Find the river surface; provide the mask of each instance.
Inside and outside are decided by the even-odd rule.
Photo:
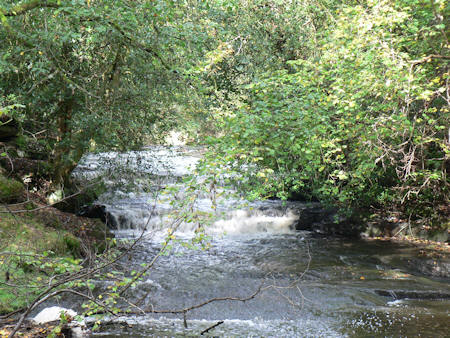
[[[349,240],[323,237],[308,231],[294,231],[294,225],[304,210],[316,206],[298,202],[264,201],[248,203],[232,198],[222,198],[215,208],[208,191],[197,196],[191,211],[221,215],[211,225],[204,227],[207,238],[203,248],[191,249],[181,243],[191,243],[200,224],[189,221],[174,225],[173,202],[188,196],[180,181],[191,172],[201,156],[199,149],[153,147],[143,151],[124,154],[111,153],[86,156],[74,174],[81,180],[88,180],[104,174],[109,191],[98,200],[110,213],[117,237],[132,239],[144,232],[144,239],[138,247],[123,263],[123,268],[139,270],[141,263],[150,262],[159,252],[170,228],[176,228],[174,235],[176,240],[169,255],[159,257],[149,275],[128,291],[127,298],[143,307],[163,310],[187,308],[213,298],[224,297],[248,298],[260,288],[261,292],[246,302],[228,300],[213,302],[200,308],[187,312],[186,316],[162,314],[130,315],[117,318],[105,318],[95,336],[107,337],[198,336],[204,331],[204,336],[263,337],[449,337],[450,289],[448,279],[428,277],[419,273],[416,266],[419,249],[409,245],[378,241]],[[178,186],[178,192],[171,194],[161,194],[162,188]]]

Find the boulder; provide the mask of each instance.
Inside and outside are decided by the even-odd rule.
[[[17,181],[13,179],[8,178],[0,174],[0,203],[12,203],[21,201],[23,199],[25,191],[23,183]]]
[[[53,306],[44,309],[32,319],[32,322],[37,325],[41,325],[52,322],[61,321],[61,313],[64,313],[66,319],[68,319],[68,323],[64,324],[60,332],[66,337],[73,337],[80,338],[89,336],[89,332],[83,320],[80,322],[73,319],[78,315],[75,311],[57,306]]]
[[[356,219],[348,218],[339,215],[335,209],[327,209],[319,207],[314,207],[312,208],[307,208],[302,210],[295,225],[295,230],[305,230],[312,231],[318,234],[325,235],[335,235],[350,238],[356,238],[360,236],[362,227],[362,223]]]
[[[94,204],[90,205],[86,205],[82,207],[81,208],[76,215],[89,218],[99,218],[103,222],[111,229],[117,229],[118,227],[117,221],[115,217],[109,212],[106,210],[106,206],[98,204]]]
[[[54,307],[49,307],[44,309],[37,315],[32,319],[34,323],[39,325],[42,324],[49,323],[47,322],[59,321],[61,317],[61,313],[63,313],[67,316],[73,318],[78,315],[77,314],[76,312],[70,309],[68,309],[56,306],[52,306]]]

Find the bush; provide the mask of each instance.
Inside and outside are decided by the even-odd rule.
[[[437,206],[449,204],[448,154],[449,96],[446,86],[449,76],[448,65],[444,51],[446,42],[441,33],[445,28],[444,22],[439,22],[441,7],[428,3],[411,6],[409,1],[369,1],[366,6],[344,3],[333,14],[333,20],[317,35],[316,54],[288,62],[288,68],[268,73],[246,87],[247,99],[241,109],[226,117],[226,133],[215,142],[222,154],[243,176],[240,183],[256,197],[276,196],[285,199],[294,192],[307,193],[310,197],[348,209],[368,208],[388,211],[395,209],[411,220],[440,218]]]

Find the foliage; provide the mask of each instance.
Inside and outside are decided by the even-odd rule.
[[[193,56],[186,48],[190,28],[185,22],[186,4],[169,1],[91,1],[87,0],[43,1],[29,0],[18,4],[14,1],[1,1],[0,6],[0,38],[3,42],[1,46],[0,75],[0,96],[4,97],[5,105],[11,106],[9,98],[13,96],[17,102],[24,106],[22,126],[28,134],[45,133],[49,143],[53,148],[54,182],[66,181],[69,174],[85,151],[91,150],[136,148],[149,138],[156,140],[177,121],[172,114],[178,114],[180,110],[175,103],[188,101],[183,94],[187,88],[179,73],[175,71],[179,65],[187,62]]]
[[[0,274],[3,282],[0,287],[0,313],[7,313],[25,306],[43,290],[47,287],[48,281],[56,275],[74,272],[80,269],[80,261],[78,257],[73,255],[79,255],[79,240],[68,232],[49,228],[39,219],[30,215],[24,216],[1,213],[0,218]]]
[[[197,174],[206,179],[199,184],[197,176],[187,180],[182,199],[170,198],[175,209],[173,221],[159,253],[139,270],[117,272],[112,266],[130,252],[137,242],[121,252],[105,250],[102,256],[96,253],[82,265],[78,257],[84,246],[75,236],[61,230],[50,230],[32,218],[0,213],[2,275],[14,271],[11,281],[0,288],[1,311],[9,311],[30,301],[56,295],[64,288],[87,299],[86,314],[93,315],[106,311],[115,314],[134,307],[126,300],[126,291],[145,276],[159,256],[167,254],[177,245],[192,249],[208,249],[211,243],[203,228],[219,214],[195,212],[193,206],[201,194],[210,194],[214,210],[223,192],[217,186],[237,186],[251,198],[288,198],[297,195],[338,206],[342,211],[371,210],[401,211],[408,220],[437,220],[448,216],[450,153],[448,4],[446,0],[345,1],[325,0],[229,0],[225,1],[119,0],[26,0],[22,2],[0,0],[0,114],[19,122],[23,135],[15,141],[21,149],[27,149],[32,139],[38,148],[51,152],[52,182],[69,187],[68,176],[84,153],[90,151],[136,149],[146,142],[159,142],[172,129],[186,129],[194,141],[201,143],[208,134],[212,151]],[[23,191],[23,185],[0,176],[0,202],[13,202]],[[175,229],[185,223],[196,224],[196,235],[190,242],[176,238]],[[112,282],[108,289],[94,292],[93,279],[107,279]],[[15,297],[12,289],[16,284],[22,286]],[[93,200],[100,192],[92,190],[89,195]],[[129,182],[143,186],[148,181]],[[186,308],[172,313],[187,313]]]
[[[437,216],[436,205],[444,206],[448,203],[449,181],[449,93],[448,44],[445,15],[446,1],[406,1],[368,1],[363,3],[343,2],[325,17],[314,17],[314,21],[326,19],[300,58],[288,61],[285,68],[279,67],[264,73],[245,87],[245,103],[223,119],[225,127],[222,137],[212,140],[222,159],[246,177],[241,182],[253,197],[277,196],[286,199],[294,192],[347,208],[396,208],[415,218]]]

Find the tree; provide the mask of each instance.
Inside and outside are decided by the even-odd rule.
[[[413,1],[370,1],[359,3],[350,1],[337,5],[324,16],[314,16],[311,22],[319,22],[308,53],[256,79],[246,87],[244,105],[224,118],[225,132],[215,143],[246,179],[253,196],[276,196],[287,199],[292,193],[298,193],[348,209],[364,209],[401,210],[406,218],[419,219],[439,219],[448,203],[449,179],[449,145],[448,132],[450,99],[448,89],[448,40],[445,23],[445,2]]]
[[[164,131],[164,125],[174,123],[170,117],[176,110],[173,102],[181,99],[186,87],[179,73],[173,72],[179,65],[191,56],[179,50],[187,44],[179,31],[182,27],[179,23],[182,14],[186,9],[184,5],[169,1],[51,1],[29,0],[16,5],[14,1],[4,1],[0,6],[2,57],[0,64],[0,94],[4,97],[14,94],[18,102],[24,105],[22,127],[29,133],[45,131],[53,150],[53,183],[67,183],[68,176],[84,152],[89,149],[123,149],[137,146],[150,136],[156,139],[161,133],[155,126]]]

